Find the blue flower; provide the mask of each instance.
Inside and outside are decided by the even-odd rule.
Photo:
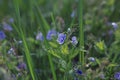
[[[62,33],[59,33],[58,36],[57,41],[59,44],[63,44],[66,38],[66,34]]]
[[[105,79],[105,75],[102,73],[101,72],[100,77],[101,79]]]
[[[89,57],[88,60],[92,62],[95,62],[95,58],[93,57]]]
[[[3,23],[3,29],[7,31],[12,31],[13,29],[9,24],[5,23]]]
[[[44,39],[43,34],[40,32],[39,32],[36,37],[36,41],[37,40],[43,41]]]
[[[13,18],[9,18],[9,22],[12,23],[14,22],[14,19]]]
[[[72,39],[72,41],[71,41],[73,45],[77,45],[78,42],[76,36],[73,36]]]
[[[82,75],[82,71],[80,70],[76,70],[76,72],[78,75]]]
[[[24,62],[20,62],[17,66],[17,68],[22,69],[26,69],[26,64]]]
[[[0,40],[6,39],[5,38],[6,36],[3,31],[0,31]]]
[[[46,37],[48,39],[46,40],[51,40],[53,36],[56,36],[57,32],[54,30],[49,30]]]
[[[118,24],[114,22],[112,22],[112,25],[115,30],[118,28]]]
[[[108,34],[111,36],[113,34],[113,30],[109,30]]]
[[[114,78],[120,80],[120,72],[118,72],[114,74]]]

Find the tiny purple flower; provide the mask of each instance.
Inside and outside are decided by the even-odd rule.
[[[36,41],[37,40],[43,41],[44,39],[43,34],[40,32],[39,32],[36,37]]]
[[[3,29],[7,31],[12,31],[13,29],[9,24],[5,23],[3,23]]]
[[[9,18],[9,22],[12,23],[14,22],[14,19],[13,18]]]
[[[114,74],[114,78],[118,80],[120,80],[120,72],[118,72]]]
[[[105,79],[105,75],[104,74],[100,74],[100,78],[103,79]]]
[[[82,71],[81,70],[77,70],[76,72],[77,74],[82,75]]]
[[[112,25],[115,30],[118,28],[118,24],[114,22],[112,22]]]
[[[77,45],[78,42],[76,36],[73,36],[72,39],[72,41],[71,41],[73,45]]]
[[[58,33],[54,30],[49,30],[47,34],[47,38],[46,36],[47,40],[51,40],[53,36],[56,36],[57,34]]]
[[[3,31],[0,31],[0,40],[6,39],[5,38],[6,36]]]
[[[26,64],[23,62],[21,62],[16,66],[20,69],[26,69]]]
[[[63,44],[66,38],[66,34],[62,33],[59,33],[58,36],[57,41],[59,44]]]
[[[109,30],[108,33],[110,36],[113,34],[113,30]]]

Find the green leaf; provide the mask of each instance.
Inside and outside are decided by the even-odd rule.
[[[51,49],[52,50],[48,50],[49,53],[58,58],[61,58],[56,52]]]
[[[70,59],[72,59],[76,56],[78,55],[79,51],[77,48],[75,51],[72,51],[74,52],[70,54]]]
[[[69,54],[68,46],[67,45],[63,45],[61,48],[62,55],[63,54]]]
[[[114,4],[115,0],[110,0],[106,2],[108,3],[107,4],[111,6],[112,5]]]
[[[109,67],[115,67],[119,65],[115,63],[114,63],[112,63],[107,66]]]
[[[61,72],[65,72],[65,69],[61,68],[60,69]]]
[[[96,61],[99,66],[101,65],[100,61],[98,61],[100,60],[96,58]]]
[[[57,48],[58,46],[58,45],[52,42],[49,42],[49,43],[53,48]]]

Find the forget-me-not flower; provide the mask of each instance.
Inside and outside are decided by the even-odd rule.
[[[39,32],[36,37],[36,41],[37,40],[43,41],[44,39],[43,34],[40,32]]]
[[[53,36],[56,36],[57,32],[54,30],[49,30],[46,37],[48,39],[46,40],[51,40]]]
[[[59,33],[58,36],[57,41],[59,44],[63,44],[66,38],[66,34],[62,33]]]
[[[0,31],[0,40],[6,39],[5,38],[6,36],[4,32],[2,31]]]

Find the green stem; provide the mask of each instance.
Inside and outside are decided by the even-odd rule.
[[[80,34],[80,48],[84,49],[84,37],[83,24],[83,19],[82,21],[83,17],[83,0],[79,0],[79,20]],[[84,65],[84,51],[80,51],[80,55],[79,59],[81,64]]]
[[[38,6],[36,2],[35,4],[37,11],[38,15],[37,13],[38,17],[38,21],[43,23],[38,25],[41,25],[39,26],[43,26],[45,27],[40,27],[43,34],[45,36],[47,32],[50,28],[49,24],[47,22],[43,16],[42,15],[41,11],[40,11]],[[53,79],[56,80],[57,80],[54,66],[51,55],[50,54],[49,52],[48,54],[48,58],[50,65],[52,73]],[[45,45],[48,50],[49,46],[49,45],[46,39],[43,41],[45,41]],[[42,24],[43,24],[44,25],[42,25]]]
[[[14,27],[16,28],[14,29],[18,30],[16,31],[20,33],[18,33],[20,37],[21,37],[23,41],[23,45],[25,49],[25,52],[24,50],[25,54],[26,61],[28,65],[28,66],[32,79],[32,80],[36,80],[34,71],[32,62],[32,58],[31,58],[30,54],[27,43],[25,38],[25,34],[23,32],[22,28],[20,15],[19,4],[19,0],[13,0],[13,2],[15,6],[14,5],[15,9],[16,17],[16,21],[18,25]],[[17,26],[18,26],[18,27],[17,28]]]
[[[49,55],[48,53],[48,57],[51,69],[53,75],[53,79],[56,80],[57,80],[54,67],[51,57],[50,53]]]

